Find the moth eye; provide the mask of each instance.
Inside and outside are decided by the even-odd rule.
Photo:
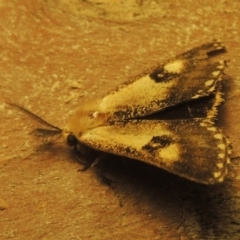
[[[78,143],[78,141],[76,137],[75,138],[75,134],[74,136],[71,132],[67,137],[67,144],[70,146],[76,146]]]

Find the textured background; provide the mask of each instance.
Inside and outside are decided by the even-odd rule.
[[[16,1],[0,0],[0,7],[0,130],[0,239],[175,239],[240,239],[240,166],[238,156],[240,156],[239,128],[240,58],[240,2],[235,0],[223,1],[198,1],[136,0],[126,1],[94,0],[90,1],[70,0],[20,0]],[[70,149],[62,143],[56,143],[50,146],[43,146],[27,134],[31,128],[28,121],[5,105],[3,101],[10,101],[23,105],[53,124],[62,127],[82,102],[88,99],[101,97],[127,79],[155,64],[184,51],[212,40],[214,38],[221,39],[229,51],[219,58],[229,59],[230,63],[226,72],[229,77],[229,90],[224,104],[220,110],[220,121],[232,141],[234,149],[232,163],[227,180],[222,184],[214,186],[205,186],[194,183],[138,162],[120,159],[114,156],[85,172],[79,172],[80,165],[75,159]],[[112,188],[102,180],[101,173],[112,180]]]

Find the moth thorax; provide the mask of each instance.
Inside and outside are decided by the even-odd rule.
[[[90,129],[92,129],[102,125],[106,122],[106,114],[104,113],[99,112],[97,107],[96,105],[94,109],[93,106],[94,105],[90,105],[88,109],[86,105],[78,110],[70,121],[68,125],[68,127],[69,131],[75,135],[76,137],[80,137],[83,133],[84,132]]]

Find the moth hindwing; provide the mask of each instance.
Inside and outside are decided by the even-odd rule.
[[[213,62],[210,58],[214,55],[225,51],[225,47],[217,40],[192,49],[150,69],[119,87],[115,90],[101,99],[84,103],[70,120],[68,126],[62,130],[52,125],[41,122],[45,129],[51,131],[34,130],[34,134],[48,135],[61,133],[65,136],[69,145],[73,146],[78,151],[81,158],[85,158],[83,164],[91,165],[98,151],[120,155],[148,163],[190,180],[206,184],[211,184],[222,182],[227,173],[227,167],[231,151],[228,139],[214,123],[217,113],[217,107],[223,101],[221,83],[223,79],[226,61]],[[94,155],[90,154],[89,149],[93,149]]]

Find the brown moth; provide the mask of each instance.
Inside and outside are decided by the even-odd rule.
[[[121,86],[101,99],[82,104],[65,129],[61,129],[46,122],[26,109],[14,104],[10,104],[31,116],[39,126],[31,132],[38,137],[51,139],[55,137],[64,136],[68,144],[74,148],[82,162],[86,167],[90,166],[98,157],[99,152],[105,152],[127,157],[148,163],[190,180],[206,184],[214,184],[223,181],[227,173],[227,165],[230,161],[231,150],[229,140],[215,124],[214,121],[217,115],[217,107],[223,101],[221,83],[223,79],[226,61],[212,62],[211,56],[225,51],[225,47],[217,40],[192,49],[149,70]]]

